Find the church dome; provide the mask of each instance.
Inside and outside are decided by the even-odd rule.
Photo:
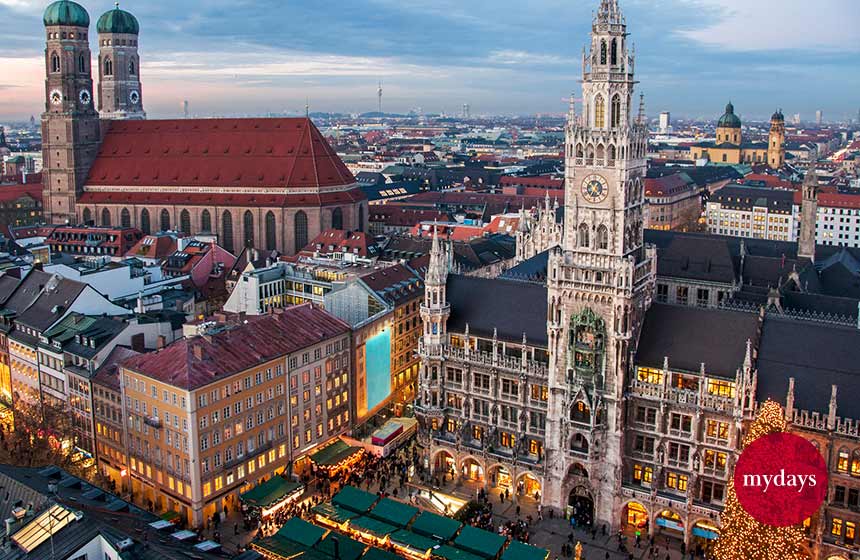
[[[139,23],[135,16],[128,12],[120,9],[118,3],[115,8],[106,12],[99,17],[97,24],[97,33],[103,33],[139,34]]]
[[[731,102],[727,104],[725,112],[723,116],[719,120],[717,124],[718,127],[729,128],[741,128],[741,122],[739,118],[734,114],[734,108]]]
[[[45,10],[43,17],[43,22],[45,26],[67,25],[81,27],[88,27],[90,23],[90,19],[86,10],[79,4],[70,0],[59,0],[49,5]]]
[[[782,109],[778,110],[772,115],[771,120],[774,121],[784,121],[784,116],[781,110]]]

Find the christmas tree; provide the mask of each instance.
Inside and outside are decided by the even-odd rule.
[[[803,527],[799,525],[780,527],[762,524],[749,515],[743,508],[737,498],[734,488],[734,476],[729,483],[727,500],[722,516],[722,527],[720,536],[715,545],[714,552],[716,560],[808,560],[809,556],[803,552],[805,539]],[[786,424],[781,406],[775,402],[769,400],[763,404],[743,440],[744,448],[757,439],[768,434],[785,431]]]

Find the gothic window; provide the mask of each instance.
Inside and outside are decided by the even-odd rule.
[[[610,60],[612,65],[617,65],[617,59],[618,61],[617,54],[617,40],[613,38],[611,44],[611,49]]]
[[[134,75],[136,74],[135,61],[133,58],[129,63],[129,74],[133,76]]]
[[[613,164],[615,159],[616,159],[616,149],[614,145],[610,145],[607,152],[607,157],[610,164]]]
[[[101,225],[107,227],[111,226],[111,217],[109,209],[105,208],[102,211],[101,221]]]
[[[587,248],[589,245],[589,233],[587,224],[581,223],[578,229],[578,246],[582,248]]]
[[[308,224],[306,212],[299,210],[294,217],[294,234],[295,252],[298,252],[306,246],[308,242]]]
[[[605,40],[601,40],[600,64],[606,65],[607,61],[607,45]]]
[[[358,231],[362,231],[363,232],[365,227],[364,222],[364,207],[363,205],[359,205],[358,212]]]
[[[590,423],[590,409],[586,403],[582,401],[577,401],[573,406],[571,410],[570,419],[577,422],[584,423]]]
[[[571,442],[571,450],[582,453],[588,453],[589,446],[588,441],[585,436],[577,432],[574,436]]]
[[[597,235],[597,249],[604,250],[608,249],[608,228],[604,225],[598,226]]]
[[[79,61],[78,72],[82,74],[86,73],[87,69],[86,64],[86,59],[84,54],[79,55]]]
[[[600,143],[597,148],[597,150],[595,156],[598,161],[598,164],[602,164],[605,154],[604,146]]]
[[[131,227],[131,219],[129,210],[127,208],[123,208],[121,212],[120,219],[120,223],[121,227]]]
[[[583,156],[583,149],[582,144],[577,144],[575,154],[577,158],[582,158]]]
[[[595,110],[594,108],[595,115],[595,119],[594,126],[597,128],[601,128],[605,127],[605,103],[602,96],[597,95],[594,102]]]
[[[151,232],[150,216],[148,209],[145,208],[141,210],[140,226],[141,231],[148,236]]]
[[[191,234],[191,220],[189,210],[183,209],[180,215],[180,229],[184,234],[189,235]]]
[[[332,210],[331,221],[331,227],[339,230],[343,229],[343,216],[342,211],[339,207]]]
[[[59,55],[55,52],[51,54],[51,71],[54,73],[60,72],[61,68],[60,59]]]
[[[621,105],[620,96],[616,94],[612,99],[611,104],[611,127],[615,128],[619,126],[620,122],[620,117]]]
[[[85,225],[89,225],[92,221],[92,213],[90,209],[88,208],[84,208],[82,215],[83,221]]]
[[[105,59],[104,64],[104,74],[105,76],[109,76],[113,75],[113,65],[112,61],[109,57]]]
[[[276,224],[274,212],[268,211],[265,217],[265,227],[266,249],[270,251],[276,249]]]
[[[232,217],[229,210],[225,210],[222,215],[222,244],[225,249],[233,253],[233,240]]]
[[[586,152],[586,164],[591,164],[593,163],[594,155],[594,151],[593,146],[588,145]]]
[[[212,233],[211,215],[209,211],[204,209],[201,215],[201,231],[208,232]]]
[[[167,209],[163,209],[160,213],[160,231],[170,231],[170,215]]]
[[[253,215],[250,210],[245,210],[243,217],[243,226],[244,242],[246,247],[254,247],[254,232]]]

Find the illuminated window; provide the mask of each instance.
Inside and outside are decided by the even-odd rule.
[[[648,466],[644,468],[643,477],[643,482],[651,484],[653,477],[653,468],[649,466]]]
[[[501,432],[501,446],[509,448],[514,448],[516,443],[516,438],[514,435],[507,432]]]
[[[848,472],[849,462],[849,455],[848,450],[843,448],[839,450],[838,456],[837,467],[838,472],[844,473]]]
[[[667,474],[667,479],[666,483],[668,487],[673,488],[677,488],[678,482],[678,475],[675,473],[671,472]]]
[[[473,438],[476,440],[481,440],[483,436],[483,428],[480,426],[474,426],[473,429]]]
[[[688,483],[688,476],[686,475],[679,475],[678,480],[678,487],[677,487],[679,491],[685,492],[687,491]]]
[[[840,536],[842,533],[843,520],[839,518],[833,518],[831,526],[831,534],[833,535]]]
[[[639,367],[638,370],[638,380],[648,383],[655,384],[662,384],[663,374],[662,370],[657,369],[653,368]]]
[[[203,484],[203,496],[205,497],[210,495],[211,493],[211,483],[207,482]]]
[[[602,96],[598,95],[595,99],[595,128],[601,128],[605,127],[605,103]]]
[[[638,481],[642,481],[643,467],[640,465],[635,463],[633,471],[633,476],[634,480]]]
[[[708,394],[724,397],[735,397],[735,384],[732,382],[712,379],[708,379]]]

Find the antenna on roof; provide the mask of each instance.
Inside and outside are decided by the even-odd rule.
[[[306,98],[305,110],[306,114],[306,118],[309,118],[309,98]]]

